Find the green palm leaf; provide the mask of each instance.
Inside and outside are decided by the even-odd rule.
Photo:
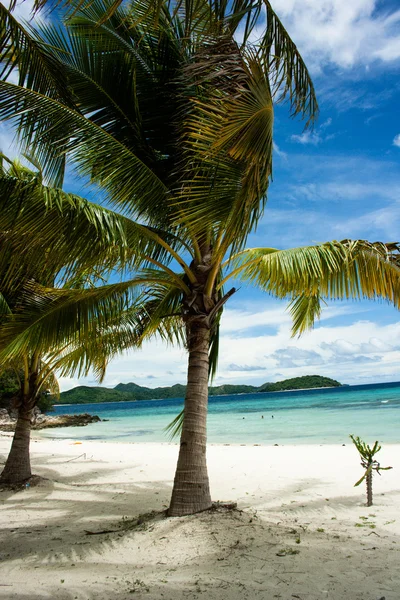
[[[185,247],[180,240],[170,233],[143,225],[76,195],[42,185],[39,177],[12,177],[8,173],[0,177],[0,228],[4,230],[13,229],[14,235],[13,245],[15,252],[21,251],[26,247],[28,238],[33,241],[30,247],[32,262],[40,261],[45,248],[52,248],[47,257],[47,268],[52,264],[56,268],[69,264],[74,268],[85,270],[96,265],[111,268],[119,264],[132,269],[137,268],[150,260],[161,261],[165,266],[172,258],[173,247],[178,251]],[[13,259],[6,259],[11,273],[11,264],[20,265],[20,261],[16,253]]]
[[[245,281],[251,281],[278,298],[288,298],[292,301],[289,306],[294,320],[292,334],[301,333],[313,325],[315,319],[319,317],[321,308],[321,298],[332,299],[344,298],[348,299],[377,298],[386,299],[398,307],[400,295],[400,271],[384,244],[371,244],[362,240],[354,241],[345,240],[343,243],[335,241],[308,247],[285,250],[265,249],[253,249],[242,252],[233,258],[234,269],[232,275]]]
[[[78,332],[81,341],[99,333],[99,329],[111,327],[117,317],[123,324],[127,308],[139,298],[145,286],[153,284],[173,288],[174,284],[165,273],[155,270],[151,270],[131,280],[90,289],[54,289],[44,288],[35,283],[25,283],[20,291],[20,299],[13,314],[3,321],[0,332],[0,356],[7,360],[16,356],[26,354],[30,349],[34,348],[41,352],[64,345],[65,341]],[[135,310],[137,311],[143,306],[141,301]],[[131,323],[127,320],[126,324],[130,327]],[[135,314],[132,310],[130,316]]]
[[[101,128],[56,100],[7,82],[0,82],[0,118],[10,120],[14,122],[19,120],[18,126],[23,133],[22,143],[25,148],[34,145],[39,162],[44,165],[44,173],[48,178],[58,180],[53,157],[69,153],[70,159],[77,164],[82,175],[88,177],[93,182],[103,186],[112,196],[112,200],[124,210],[132,215],[140,216],[151,216],[155,222],[159,221],[157,206],[164,201],[166,187],[149,168],[125,146],[116,140]],[[29,117],[34,113],[34,121]]]

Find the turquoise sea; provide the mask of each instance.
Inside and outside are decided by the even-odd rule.
[[[365,385],[288,392],[229,395],[211,397],[209,402],[208,439],[210,443],[254,444],[347,443],[351,432],[370,442],[376,439],[386,443],[400,443],[400,382],[393,383]],[[60,405],[55,408],[57,414],[89,413],[97,415],[106,421],[86,426],[44,430],[40,432],[43,437],[89,440],[140,442],[155,442],[170,441],[164,429],[183,407],[183,399],[75,405]]]

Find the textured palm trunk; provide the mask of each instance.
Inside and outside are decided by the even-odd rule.
[[[204,319],[192,317],[187,321],[187,340],[189,355],[187,390],[185,400],[183,425],[180,443],[180,449],[169,512],[169,516],[181,516],[196,513],[210,508],[211,500],[206,460],[206,430],[208,395],[208,381],[210,330]]]
[[[367,474],[366,479],[367,500],[367,506],[369,507],[373,505],[372,485],[372,479],[373,475],[371,470],[371,472]]]
[[[29,449],[30,445],[30,436],[31,428],[32,410],[27,410],[22,406],[19,410],[17,422],[11,448],[4,468],[0,476],[0,483],[14,484],[18,484],[23,482],[30,478],[32,474],[31,470]]]

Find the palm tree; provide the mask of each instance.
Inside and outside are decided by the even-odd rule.
[[[351,435],[350,436],[359,453],[361,460],[361,465],[364,470],[364,475],[354,484],[354,488],[360,485],[365,479],[366,483],[367,506],[369,507],[373,505],[373,497],[372,486],[373,472],[375,471],[380,475],[380,470],[389,470],[393,467],[381,467],[380,463],[373,457],[381,450],[381,446],[377,440],[372,447],[371,447],[360,439],[360,437]]]
[[[35,240],[26,231],[22,240],[34,255],[28,260],[21,246],[21,238],[7,228],[0,236],[0,369],[2,373],[13,372],[19,383],[19,392],[14,397],[13,408],[17,410],[18,417],[11,447],[5,466],[0,476],[0,483],[19,484],[32,476],[29,451],[31,424],[34,418],[34,409],[45,390],[57,396],[59,391],[55,372],[65,375],[88,373],[92,368],[100,381],[104,376],[108,360],[124,347],[133,345],[135,333],[130,319],[126,294],[126,284],[88,288],[88,283],[99,278],[99,273],[92,270],[88,254],[84,266],[85,255],[78,249],[80,263],[76,265],[69,240],[58,231],[58,246]],[[6,160],[9,168],[0,165],[0,185],[5,194],[12,184],[25,193],[34,191],[36,198],[43,199],[54,191],[42,185],[40,171],[34,172],[18,163]],[[68,194],[63,194],[65,201],[74,202]],[[103,259],[111,254],[108,244]],[[100,247],[95,241],[97,262]],[[52,322],[52,329],[46,325],[50,318]],[[131,301],[128,306],[133,309]]]
[[[10,186],[2,199],[1,227],[57,247],[59,230],[64,232],[72,247],[76,241],[83,255],[92,255],[93,230],[87,235],[86,222],[96,226],[96,243],[109,248],[133,275],[126,289],[135,290],[135,304],[130,313],[135,322],[135,345],[158,333],[168,339],[184,343],[188,351],[188,377],[179,454],[169,515],[184,515],[209,508],[211,504],[206,462],[207,379],[215,370],[220,319],[224,305],[237,289],[225,289],[230,279],[249,281],[272,295],[290,300],[295,333],[310,327],[319,313],[322,298],[384,297],[398,306],[399,272],[395,260],[398,248],[358,241],[331,242],[304,248],[281,250],[270,248],[245,249],[247,238],[263,212],[272,169],[273,104],[287,100],[292,115],[303,117],[310,127],[318,112],[313,85],[298,51],[267,0],[152,2],[148,0],[132,0],[119,6],[110,0],[95,0],[85,7],[75,1],[67,2],[73,15],[65,18],[63,25],[22,26],[3,6],[0,10],[3,80],[0,84],[0,118],[11,120],[19,133],[22,147],[33,147],[45,169],[45,177],[54,187],[62,184],[66,159],[101,190],[108,204],[123,214],[113,213],[75,197],[71,203],[60,192],[57,202],[35,196],[33,187]],[[7,79],[18,68],[18,85]],[[68,218],[74,223],[66,232]],[[47,330],[54,326],[47,318]]]

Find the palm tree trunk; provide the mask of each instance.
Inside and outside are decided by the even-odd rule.
[[[372,471],[366,475],[366,479],[367,499],[367,506],[369,507],[373,505],[372,485],[372,478],[373,476]]]
[[[29,453],[31,425],[32,410],[28,410],[22,405],[19,410],[17,423],[10,451],[4,468],[0,476],[0,483],[15,484],[21,483],[29,479],[32,475],[30,461],[30,451]]]
[[[187,340],[189,355],[187,390],[185,399],[183,423],[178,461],[169,511],[169,516],[180,516],[197,513],[211,507],[211,500],[206,460],[206,429],[208,396],[209,356],[210,328],[202,318],[191,317],[187,324]]]

